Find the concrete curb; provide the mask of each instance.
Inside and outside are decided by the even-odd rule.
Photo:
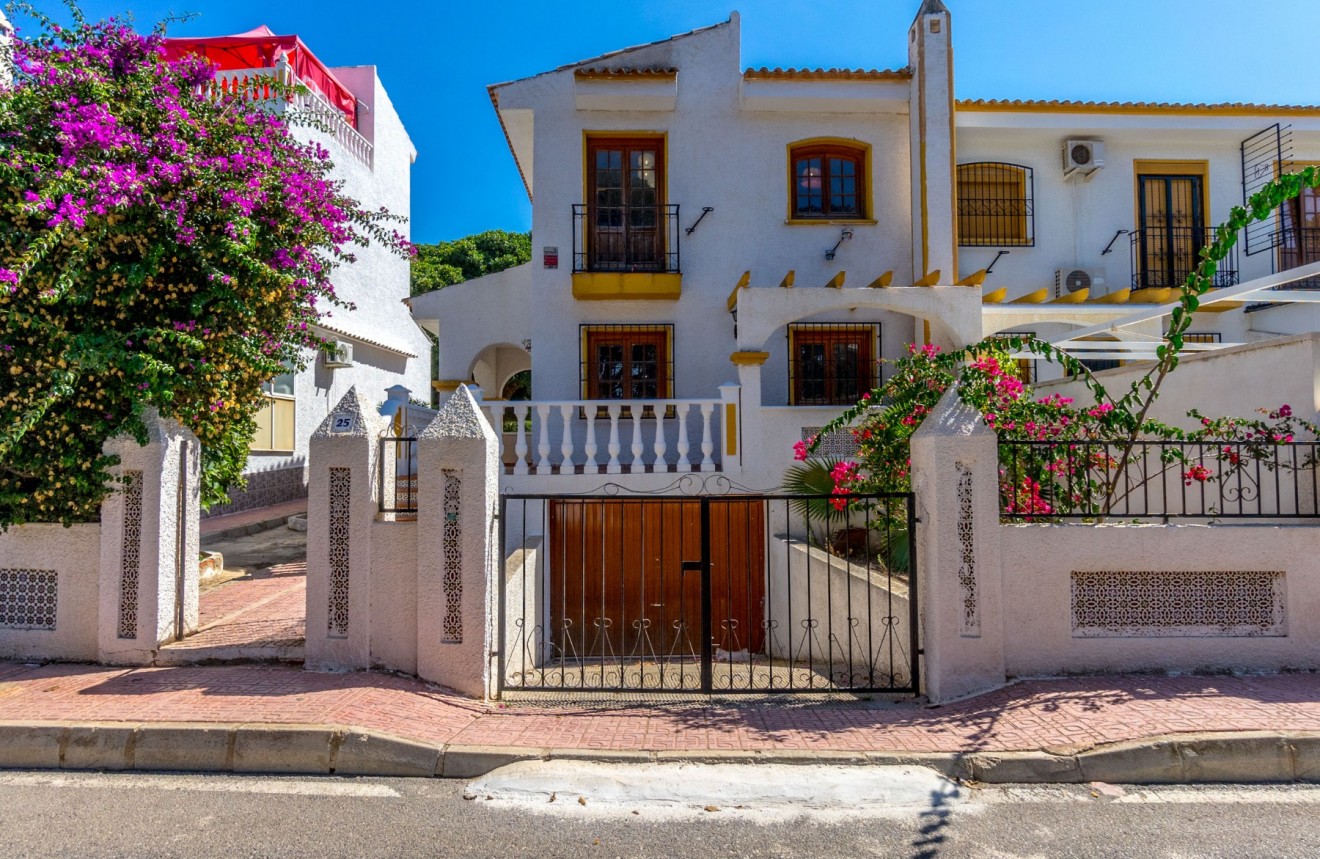
[[[923,766],[959,780],[992,784],[1066,784],[1099,781],[1124,784],[1269,783],[1320,782],[1320,732],[1250,732],[1177,734],[1079,749],[997,752],[926,753],[787,750],[757,751],[647,751],[501,747],[454,744],[439,746],[352,726],[231,723],[44,722],[0,721],[0,769],[32,769],[262,773],[412,777],[474,778],[511,763],[530,760],[566,760],[622,763],[669,762]]]
[[[306,512],[290,514],[269,518],[244,525],[233,526],[225,529],[208,531],[203,530],[201,536],[202,542],[215,542],[221,540],[230,540],[252,535],[276,528],[287,526],[288,520],[294,516],[306,517]]]

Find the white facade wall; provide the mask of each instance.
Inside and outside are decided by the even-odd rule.
[[[43,659],[93,661],[98,655],[98,628],[96,621],[100,597],[101,543],[101,524],[81,524],[66,528],[57,524],[34,524],[14,527],[0,535],[0,603],[0,615],[8,615],[15,610],[6,591],[17,586],[4,580],[26,571],[55,575],[57,594],[53,629],[35,628],[31,624],[13,623],[0,616],[0,659]],[[30,606],[32,599],[23,602]]]
[[[329,331],[323,333],[353,343],[353,368],[326,368],[318,355],[306,353],[307,367],[295,376],[295,448],[292,454],[253,452],[245,469],[253,496],[214,511],[223,512],[304,495],[309,437],[352,386],[381,402],[386,388],[398,383],[409,387],[417,398],[430,401],[430,341],[412,320],[405,302],[409,295],[409,260],[374,242],[370,247],[350,249],[357,260],[336,270],[333,279],[338,296],[354,305],[352,309],[334,308],[325,320],[326,325],[353,336],[344,337]],[[409,217],[411,210],[410,172],[417,153],[373,66],[334,68],[334,75],[360,99],[359,130],[373,146],[372,165],[368,165],[331,136],[314,128],[298,127],[294,131],[328,149],[334,164],[333,177],[345,182],[343,191],[369,212],[384,207],[394,214]],[[405,222],[387,225],[407,237],[411,227]]]
[[[840,271],[847,271],[848,285],[863,285],[891,268],[902,283],[911,273],[906,96],[883,113],[828,112],[832,90],[845,102],[850,83],[815,84],[817,112],[783,112],[769,99],[739,100],[743,85],[737,17],[726,24],[592,63],[596,66],[677,67],[677,106],[667,111],[578,110],[575,99],[577,85],[572,69],[548,73],[497,89],[501,112],[533,112],[531,154],[534,198],[532,283],[535,330],[533,339],[534,395],[537,399],[567,399],[580,397],[580,324],[673,323],[675,395],[681,397],[713,396],[718,385],[736,377],[727,357],[735,348],[734,323],[724,303],[743,271],[751,270],[754,284],[772,286],[794,269],[798,286],[821,286]],[[575,301],[571,294],[572,204],[585,202],[584,134],[609,131],[658,133],[666,137],[667,202],[680,204],[680,228],[692,226],[705,206],[715,207],[691,236],[681,231],[682,297],[677,301]],[[788,225],[788,144],[822,135],[859,141],[872,146],[871,194],[878,223],[850,225],[854,237],[841,246],[833,263],[823,257],[841,235],[841,224]],[[864,321],[885,321],[886,343],[911,340],[911,321],[900,327],[882,313],[865,315]],[[550,271],[540,265],[543,247],[559,247],[560,267]],[[462,368],[464,356],[452,357],[445,342],[442,373]],[[488,331],[491,343],[511,340],[498,328]],[[782,336],[765,345],[783,352]]]

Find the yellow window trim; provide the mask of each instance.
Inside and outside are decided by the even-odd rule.
[[[666,336],[667,362],[669,371],[665,381],[665,399],[675,399],[673,371],[676,361],[676,357],[673,350],[674,344],[674,326],[670,324],[639,325],[631,323],[601,323],[595,324],[587,323],[580,326],[580,366],[585,366],[588,359],[588,350],[590,334],[596,332],[607,332],[621,325],[627,325],[630,332],[664,332]],[[589,381],[585,373],[580,373],[580,395],[582,400],[589,400]],[[625,404],[631,400],[619,400]]]
[[[1209,161],[1193,159],[1133,159],[1133,195],[1134,213],[1133,222],[1134,228],[1140,228],[1140,200],[1141,190],[1140,177],[1144,174],[1198,176],[1202,177],[1202,221],[1207,229],[1212,229],[1210,198]]]
[[[870,334],[872,339],[872,353],[871,358],[873,362],[879,360],[880,345],[880,323],[866,323],[831,329],[832,332],[860,334]],[[813,323],[789,323],[788,329],[789,339],[787,359],[791,367],[797,353],[796,346],[797,336],[800,331],[792,326],[799,324],[809,325]],[[789,390],[789,405],[794,406],[798,405],[796,387],[790,383]],[[879,373],[877,369],[875,379],[879,379]]]
[[[878,222],[872,217],[875,213],[872,190],[874,181],[872,166],[872,146],[860,139],[826,136],[809,138],[793,141],[786,145],[786,225],[873,225]],[[863,175],[862,190],[863,218],[833,219],[794,218],[795,178],[793,160],[793,150],[799,147],[836,145],[862,152],[862,167]]]

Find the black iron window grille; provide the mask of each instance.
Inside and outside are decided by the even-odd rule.
[[[414,519],[418,508],[418,465],[416,437],[386,437],[379,440],[378,475],[378,488],[379,510],[382,514],[395,514],[397,519]]]
[[[864,393],[875,387],[877,381],[879,324],[835,323],[797,323],[788,326],[788,360],[790,405],[850,405],[856,403]]]
[[[959,244],[963,246],[1001,247],[1034,245],[1034,178],[1032,168],[1004,162],[975,162],[957,165],[957,211]]]
[[[1222,334],[1218,332],[1188,332],[1183,334],[1183,339],[1185,343],[1222,343]]]
[[[633,204],[621,203],[573,204],[573,272],[633,272],[680,273],[679,204]]]
[[[583,398],[589,400],[652,400],[674,397],[674,326],[670,324],[585,324],[580,326],[581,346],[580,379]]]

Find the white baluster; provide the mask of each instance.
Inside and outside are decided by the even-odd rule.
[[[587,424],[584,448],[585,459],[584,464],[584,473],[591,474],[600,474],[601,468],[596,458],[598,451],[595,432],[596,408],[592,405],[586,405],[585,410]]]
[[[666,460],[667,446],[663,421],[666,405],[660,405],[655,408],[654,415],[655,432],[654,447],[653,471],[660,472],[668,470],[668,464]]]
[[[572,416],[575,407],[571,404],[561,404],[560,409],[562,428],[560,474],[571,474],[575,471],[573,462],[574,448]]]
[[[645,469],[643,458],[644,447],[642,436],[642,419],[644,408],[641,404],[635,404],[631,406],[632,420],[632,431],[630,473],[643,473]]]
[[[610,474],[618,474],[622,472],[618,457],[621,449],[618,426],[621,409],[620,405],[609,405],[607,408],[610,421],[610,435],[607,449],[610,457],[605,471]]]
[[[678,402],[676,406],[676,416],[678,423],[678,436],[676,448],[678,454],[677,467],[678,472],[687,472],[693,470],[687,455],[690,449],[687,426],[687,415],[689,404],[685,402]]]
[[[492,427],[498,439],[498,451],[502,469],[503,456],[505,448],[504,442],[503,421],[505,406],[504,402],[493,403],[488,405]]]
[[[535,474],[549,474],[551,470],[551,464],[549,459],[550,447],[548,432],[550,406],[537,404],[536,409],[537,420],[539,424],[538,447],[538,458]]]
[[[702,402],[700,405],[703,427],[701,450],[703,456],[700,468],[703,472],[715,471],[715,464],[712,457],[714,446],[711,428],[711,418],[715,404],[711,402]]]
[[[514,409],[516,424],[515,460],[514,475],[525,475],[529,473],[527,462],[528,446],[525,427],[525,418],[528,412],[528,407],[524,405],[516,405]]]

